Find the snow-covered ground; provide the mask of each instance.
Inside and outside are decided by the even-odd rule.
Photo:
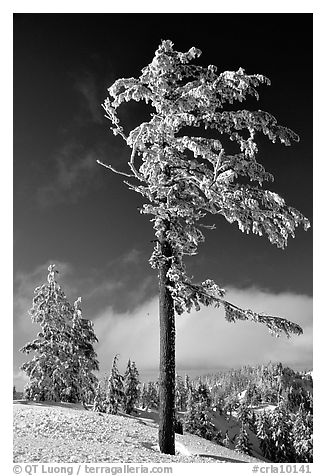
[[[146,463],[183,462],[189,463],[200,462],[210,463],[227,462],[253,462],[262,460],[238,453],[194,435],[187,434],[181,435],[176,435],[176,456],[161,454],[158,449],[158,436],[157,411],[139,411],[136,416],[100,414],[85,410],[81,405],[41,403],[14,401],[14,462],[116,462],[142,462]]]

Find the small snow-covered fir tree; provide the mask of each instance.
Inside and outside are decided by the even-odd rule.
[[[28,355],[32,350],[35,354],[32,360],[23,364],[20,368],[29,376],[29,381],[25,387],[24,392],[25,398],[33,400],[52,400],[59,401],[66,398],[67,392],[71,382],[71,376],[69,372],[71,355],[71,351],[69,342],[70,330],[69,323],[72,319],[73,310],[56,278],[57,271],[54,265],[49,265],[47,283],[35,288],[32,308],[29,313],[33,322],[39,324],[41,328],[36,339],[28,343],[20,350]]]
[[[292,430],[292,422],[290,414],[282,402],[270,413],[270,428],[272,444],[270,443],[274,454],[272,461],[280,463],[283,462],[292,462],[294,457]]]
[[[183,380],[181,376],[177,375],[176,376],[176,387],[175,391],[176,401],[176,410],[182,411],[185,410],[187,402],[187,392],[184,381]]]
[[[206,408],[210,408],[211,406],[212,401],[209,389],[206,383],[199,381],[199,383],[196,387],[195,397],[198,403],[203,404]]]
[[[246,426],[242,424],[240,428],[240,431],[235,441],[235,449],[236,451],[244,453],[248,455],[252,455],[252,445],[249,439],[248,433],[245,427]]]
[[[140,400],[141,407],[144,409],[146,409],[148,400],[147,397],[147,387],[146,383],[143,383],[141,387],[139,400]]]
[[[265,235],[271,243],[282,249],[287,245],[288,236],[294,237],[296,228],[301,224],[306,229],[310,226],[309,221],[296,209],[286,204],[283,198],[263,186],[264,182],[274,179],[256,159],[258,149],[256,135],[263,134],[274,143],[278,140],[286,146],[300,139],[293,131],[278,124],[276,118],[269,113],[261,110],[230,109],[230,105],[244,101],[252,96],[259,100],[257,88],[261,84],[270,84],[269,79],[260,74],[246,74],[243,68],[233,71],[219,72],[216,66],[203,67],[192,63],[202,52],[194,46],[186,52],[175,51],[171,40],[162,40],[151,63],[142,69],[140,78],[120,78],[108,89],[109,95],[103,105],[115,135],[119,135],[130,149],[129,172],[117,171],[112,165],[100,164],[128,178],[127,186],[143,196],[146,202],[139,211],[151,215],[156,237],[154,251],[149,261],[159,275],[160,321],[160,397],[159,446],[163,453],[175,454],[173,423],[175,406],[175,315],[208,305],[223,306],[227,321],[248,320],[265,324],[273,334],[302,334],[302,329],[298,325],[282,318],[242,309],[224,299],[226,291],[209,278],[198,284],[187,274],[183,256],[196,254],[198,245],[204,241],[203,227],[212,228],[201,221],[208,214],[215,214],[226,219],[230,223],[236,223],[242,232]],[[151,106],[151,118],[128,133],[120,121],[118,110],[121,105],[132,100],[143,101]],[[227,142],[232,141],[239,149],[235,153]],[[193,136],[184,134],[190,128],[197,128]],[[207,138],[203,129],[211,131]]]
[[[222,441],[223,446],[225,446],[227,448],[231,448],[231,441],[229,436],[228,431],[226,431],[224,439]]]
[[[304,405],[305,404],[301,404],[298,411],[295,415],[292,432],[293,434],[293,445],[295,453],[295,462],[309,463],[313,462],[313,418],[311,413],[305,410]]]
[[[23,347],[21,351],[28,354],[33,351],[35,354],[32,360],[23,364],[21,368],[29,376],[29,381],[24,390],[25,398],[36,400],[49,400],[86,403],[94,392],[97,379],[91,372],[98,370],[98,363],[93,344],[97,339],[93,330],[92,322],[82,318],[80,307],[80,298],[71,306],[56,279],[57,270],[55,270],[55,265],[49,265],[47,283],[35,288],[32,308],[29,312],[33,322],[38,323],[42,330],[37,334],[37,338]]]
[[[187,373],[185,376],[184,384],[186,392],[186,398],[188,395],[189,390],[192,386],[189,375]]]
[[[295,457],[295,452],[293,446],[293,435],[292,430],[293,424],[290,414],[281,400],[279,407],[278,405],[273,411],[267,412],[263,412],[258,416],[257,423],[257,435],[260,440],[260,447],[265,457],[271,461],[280,463],[283,462],[293,462]]]
[[[94,397],[98,379],[92,372],[99,370],[99,363],[97,359],[97,355],[92,345],[98,341],[94,331],[93,324],[91,321],[83,318],[80,304],[82,299],[79,297],[74,303],[70,338],[71,358],[71,374],[70,401],[89,403]]]
[[[123,385],[124,389],[124,395],[123,406],[124,410],[127,414],[131,414],[134,409],[135,409],[135,405],[139,397],[139,387],[140,383],[139,378],[139,374],[135,362],[131,362],[129,358],[127,366],[124,377]]]
[[[113,414],[117,414],[119,408],[123,403],[124,397],[123,378],[119,371],[117,366],[118,358],[118,353],[114,358],[112,364],[110,375],[108,381],[108,388],[107,393],[106,404],[107,412]]]
[[[197,430],[197,419],[195,402],[194,393],[192,389],[188,389],[187,403],[184,426],[186,431],[193,433]]]
[[[237,417],[243,425],[247,425],[249,422],[251,418],[251,413],[250,409],[246,403],[245,402],[241,402],[237,410]]]
[[[232,416],[232,412],[236,409],[239,402],[237,395],[233,393],[229,393],[224,400],[223,412],[224,411],[227,417],[228,414],[228,418],[230,420]]]
[[[158,384],[155,382],[150,381],[147,385],[147,392],[146,396],[147,400],[146,408],[152,408],[157,409],[159,405],[159,399]]]
[[[216,429],[213,423],[211,422],[209,412],[204,400],[201,399],[198,395],[197,390],[193,389],[189,389],[188,393],[187,404],[187,409],[185,414],[184,425],[184,429],[190,433],[200,436],[206,439],[215,441],[220,443],[222,439],[222,435],[220,431]]]
[[[102,413],[106,412],[106,393],[104,393],[101,383],[99,381],[96,387],[94,398],[92,409],[95,412],[102,412]]]
[[[272,461],[274,456],[273,448],[274,444],[272,438],[270,416],[265,410],[258,415],[257,420],[257,435],[260,441],[260,448],[262,452],[263,456]]]

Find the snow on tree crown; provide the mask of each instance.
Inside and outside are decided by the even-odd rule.
[[[251,111],[244,109],[222,111],[224,105],[245,101],[249,95],[259,99],[257,87],[262,84],[270,84],[269,79],[259,74],[248,75],[243,68],[219,73],[217,67],[212,65],[205,67],[189,63],[201,55],[201,51],[193,47],[186,53],[175,51],[171,40],[163,40],[159,46],[151,63],[142,69],[140,78],[120,78],[108,89],[109,95],[102,105],[111,124],[113,133],[121,136],[132,150],[129,162],[130,173],[118,171],[111,165],[100,164],[131,179],[136,179],[137,183],[125,182],[129,188],[143,195],[146,201],[139,212],[151,215],[157,240],[150,262],[152,268],[159,268],[166,259],[163,255],[161,246],[164,241],[168,241],[173,251],[169,276],[176,311],[180,314],[194,306],[199,309],[200,305],[224,304],[227,320],[248,319],[265,323],[272,332],[301,333],[302,329],[298,326],[282,319],[242,310],[223,300],[225,291],[211,280],[207,280],[195,286],[185,272],[182,256],[196,254],[199,243],[205,241],[201,227],[214,228],[200,223],[207,213],[221,215],[230,223],[236,222],[241,232],[266,235],[270,242],[284,250],[289,236],[294,237],[295,228],[302,224],[305,230],[310,226],[308,219],[293,207],[289,207],[279,195],[263,188],[263,182],[272,181],[274,177],[255,159],[258,151],[255,135],[260,132],[273,142],[279,141],[286,146],[300,139],[293,131],[278,124],[274,116],[264,111]],[[144,122],[127,134],[118,117],[118,106],[131,100],[144,101],[152,107],[151,120]],[[184,135],[184,129],[190,127],[215,131],[222,137],[212,138]],[[238,145],[239,153],[229,154],[222,141],[225,137]],[[241,176],[247,180],[248,184],[241,183]]]

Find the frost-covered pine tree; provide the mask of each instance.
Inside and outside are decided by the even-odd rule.
[[[157,382],[155,382],[149,381],[147,387],[147,394],[148,404],[149,408],[154,408],[154,409],[158,408],[159,404],[159,394]]]
[[[240,428],[240,431],[235,441],[235,449],[236,451],[244,453],[248,455],[252,455],[252,445],[249,439],[248,433],[244,425],[242,424]]]
[[[292,462],[294,457],[293,441],[292,434],[292,423],[290,414],[281,401],[281,403],[270,414],[270,430],[272,443],[270,442],[274,455],[272,461],[281,463],[282,462]]]
[[[120,405],[122,405],[124,398],[123,378],[119,371],[117,366],[118,358],[118,353],[114,358],[112,364],[110,375],[108,381],[108,385],[106,405],[107,412],[111,414],[117,414]]]
[[[199,403],[203,404],[206,408],[210,408],[211,406],[212,401],[209,388],[208,388],[207,384],[201,381],[199,381],[199,383],[196,387],[196,398],[198,402]]]
[[[285,248],[289,236],[293,237],[297,226],[309,227],[309,222],[298,210],[286,205],[284,199],[274,192],[264,188],[263,183],[274,179],[256,159],[257,147],[256,134],[263,134],[273,142],[279,141],[287,146],[300,138],[288,128],[278,125],[277,120],[269,112],[230,108],[252,96],[259,98],[257,88],[261,83],[270,84],[269,80],[261,74],[246,74],[244,70],[219,72],[216,66],[203,67],[190,63],[201,55],[201,51],[193,46],[187,53],[174,50],[172,41],[166,40],[161,42],[151,63],[142,69],[140,78],[118,79],[108,90],[109,96],[103,103],[107,118],[111,121],[113,134],[120,136],[131,150],[129,172],[119,171],[110,165],[99,163],[113,171],[127,177],[126,183],[129,188],[141,194],[146,201],[140,211],[151,216],[157,241],[149,263],[159,274],[160,326],[160,406],[159,445],[162,452],[175,454],[173,423],[175,402],[175,313],[180,314],[208,305],[223,306],[227,321],[248,320],[264,324],[274,333],[299,334],[303,331],[299,326],[284,319],[240,308],[224,299],[226,291],[209,278],[198,284],[193,282],[184,265],[184,256],[196,254],[198,245],[204,240],[202,219],[208,214],[216,214],[237,225],[242,232],[264,235],[279,248]],[[127,133],[117,115],[121,104],[131,101],[145,101],[150,107],[151,118]],[[235,154],[227,145],[229,139],[239,148]],[[196,134],[190,136],[185,134],[185,128],[196,128]],[[205,128],[213,133],[200,136]]]
[[[29,381],[25,387],[24,392],[25,398],[38,401],[52,400],[56,401],[65,400],[71,383],[70,364],[71,356],[70,341],[70,327],[73,311],[61,287],[56,280],[57,271],[54,264],[48,267],[49,272],[46,284],[35,288],[32,307],[29,313],[33,322],[39,324],[41,328],[36,339],[28,343],[20,350],[28,355],[32,350],[35,354],[32,360],[23,364],[20,368],[29,376]]]
[[[98,341],[94,331],[93,324],[91,321],[83,318],[80,304],[82,299],[79,297],[74,303],[72,320],[70,341],[71,355],[71,390],[70,401],[89,403],[94,397],[98,380],[93,372],[99,370],[99,363],[97,359],[97,355],[94,349],[93,344]]]
[[[140,393],[139,389],[140,383],[139,378],[139,374],[135,362],[131,362],[129,358],[127,366],[124,377],[123,383],[124,393],[123,406],[124,410],[127,414],[131,414],[134,409]]]
[[[92,409],[92,411],[97,412],[102,412],[102,413],[106,412],[106,394],[104,393],[100,382],[99,381],[96,387],[94,398]]]
[[[246,403],[245,402],[241,402],[237,410],[237,416],[238,420],[243,424],[241,425],[245,425],[249,424],[251,417],[251,413],[250,409]]]
[[[298,411],[295,415],[292,432],[293,434],[293,444],[295,455],[295,462],[309,463],[313,462],[313,417],[311,413],[305,410],[304,406],[305,405],[301,404]]]
[[[177,375],[176,376],[176,385],[175,394],[176,398],[175,402],[176,406],[176,410],[182,411],[185,410],[187,402],[187,392],[184,381],[183,380],[181,376]]]
[[[146,409],[148,399],[147,398],[147,386],[144,382],[141,387],[139,400],[140,400],[141,407],[144,409]]]
[[[271,426],[270,417],[267,412],[264,411],[258,414],[257,421],[257,435],[259,439],[260,443],[260,448],[262,451],[263,456],[272,461],[274,457],[274,450],[273,452],[274,443],[272,439]]]
[[[186,392],[186,397],[188,394],[189,390],[192,386],[189,375],[187,374],[186,373],[185,378],[184,384]]]
[[[223,440],[222,441],[223,446],[225,446],[227,448],[231,448],[231,443],[230,438],[228,433],[228,429],[225,434],[225,436]]]
[[[211,421],[208,409],[204,401],[200,397],[195,389],[190,389],[188,393],[186,414],[185,412],[184,426],[185,430],[191,433],[202,437],[209,440],[213,440],[217,442],[221,443],[222,438],[222,434],[216,429],[214,425]]]
[[[37,334],[37,338],[23,347],[21,351],[27,354],[34,350],[35,354],[32,360],[23,364],[21,368],[29,376],[29,381],[24,390],[26,398],[36,400],[49,400],[86,403],[94,392],[97,379],[92,372],[98,370],[98,363],[96,354],[93,348],[93,343],[97,341],[91,321],[82,318],[80,307],[80,298],[71,306],[56,279],[55,265],[49,265],[47,283],[35,288],[32,308],[29,312],[33,322],[38,323],[42,330]]]

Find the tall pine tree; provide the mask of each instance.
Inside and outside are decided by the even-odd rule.
[[[271,461],[274,461],[274,443],[272,438],[270,416],[265,410],[258,415],[257,420],[257,435],[260,441],[260,448],[264,457]]]
[[[118,353],[114,358],[112,364],[110,375],[108,381],[107,399],[106,404],[107,412],[113,414],[117,414],[119,408],[123,403],[124,397],[123,378],[119,371],[117,366],[118,358]]]
[[[95,392],[93,404],[92,409],[95,412],[99,412],[103,413],[106,412],[106,393],[103,392],[103,389],[101,385],[101,382],[98,382]]]
[[[129,358],[127,366],[124,377],[123,385],[124,389],[124,395],[123,406],[124,410],[127,414],[131,414],[134,409],[140,393],[139,388],[140,383],[139,378],[139,374],[135,362],[131,362]]]
[[[74,307],[72,320],[70,341],[71,355],[71,389],[70,400],[85,403],[90,403],[94,398],[98,378],[92,373],[99,370],[99,363],[97,359],[97,355],[92,345],[98,341],[94,331],[92,322],[82,317],[82,313],[80,305],[82,299],[79,297],[74,303]]]
[[[248,455],[252,455],[252,445],[249,439],[248,433],[245,427],[246,426],[242,424],[240,428],[240,431],[236,439],[235,444],[235,449],[236,451],[244,453]]]
[[[184,381],[183,380],[181,376],[177,375],[176,376],[176,387],[175,391],[176,401],[176,410],[183,411],[185,410],[187,402],[187,392]]]
[[[271,445],[274,453],[273,460],[275,462],[281,463],[282,462],[293,462],[294,454],[292,432],[292,423],[290,415],[284,404],[283,405],[282,400],[279,405],[270,413],[270,426],[272,445]]]
[[[293,445],[295,453],[295,462],[309,463],[313,462],[313,418],[311,413],[304,408],[304,404],[301,404],[298,411],[295,415],[292,432],[293,432]]]
[[[184,53],[174,50],[172,41],[166,40],[160,44],[151,63],[143,69],[139,78],[118,79],[108,90],[109,94],[103,105],[115,135],[120,135],[132,151],[128,164],[131,172],[120,172],[110,165],[100,164],[128,178],[127,186],[142,195],[147,200],[140,212],[151,215],[156,237],[156,244],[150,260],[151,267],[158,270],[159,286],[160,342],[160,406],[159,445],[162,452],[171,454],[175,452],[173,425],[175,404],[175,313],[180,314],[193,308],[199,310],[201,305],[223,306],[227,321],[248,320],[264,324],[274,333],[299,334],[303,331],[298,325],[277,317],[242,309],[224,299],[225,291],[210,278],[199,284],[193,283],[185,268],[183,256],[196,254],[198,245],[205,240],[201,227],[208,226],[201,222],[207,213],[220,215],[231,223],[236,223],[242,232],[267,236],[270,242],[281,248],[285,248],[289,236],[293,237],[297,226],[309,227],[309,221],[297,210],[288,206],[278,194],[263,187],[263,183],[274,179],[256,159],[257,148],[256,133],[262,133],[273,142],[279,141],[287,146],[300,138],[288,128],[280,126],[269,112],[242,109],[230,110],[229,104],[241,102],[252,96],[259,98],[257,88],[261,83],[270,84],[269,79],[259,74],[249,75],[242,69],[219,73],[216,66],[201,67],[190,63],[202,54],[196,47]],[[127,133],[118,116],[119,105],[132,100],[144,101],[151,106],[151,119]],[[198,136],[204,129],[211,130],[217,137]],[[183,134],[188,127],[197,128],[194,137]],[[232,141],[239,149],[235,154],[227,141]]]

